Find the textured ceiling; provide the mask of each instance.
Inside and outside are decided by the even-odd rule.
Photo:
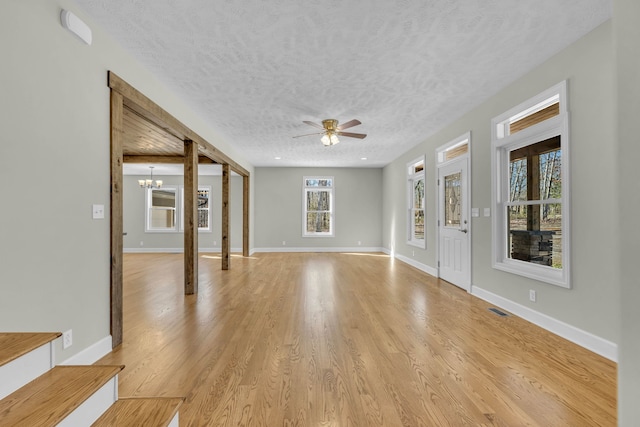
[[[419,143],[612,16],[610,0],[350,0],[216,0],[75,0],[79,7],[209,123],[254,166],[383,166]],[[356,118],[363,124],[348,131],[367,133],[367,139],[342,138],[338,145],[324,148],[316,135],[293,140],[292,136],[315,132],[302,120],[319,121],[331,117],[343,122]]]

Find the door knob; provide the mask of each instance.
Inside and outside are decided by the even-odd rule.
[[[468,229],[462,229],[458,230],[466,234],[467,232],[468,234]]]

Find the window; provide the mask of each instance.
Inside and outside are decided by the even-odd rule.
[[[212,231],[211,224],[210,195],[212,190],[207,186],[200,186],[199,185],[197,195],[198,223],[198,231]],[[184,214],[181,217],[181,225],[180,230],[184,231]],[[184,206],[184,187],[181,188],[182,202],[181,206]]]
[[[184,229],[184,190],[183,186],[174,186],[170,187],[164,187],[157,189],[147,189],[145,232],[182,232]],[[198,230],[208,232],[212,231],[210,202],[211,186],[198,186]],[[178,230],[178,223],[180,226]]]
[[[303,212],[303,236],[307,237],[318,236],[328,236],[330,237],[334,235],[334,214],[335,210],[334,201],[334,181],[333,177],[304,177]]]
[[[568,132],[568,116],[566,98],[566,81],[492,120],[493,174],[493,187],[492,196],[494,204],[493,231],[493,264],[495,268],[569,288],[569,233]]]
[[[147,189],[147,231],[174,231],[176,227],[176,218],[177,214],[176,207],[176,188],[167,188],[157,189]]]
[[[408,238],[407,243],[418,247],[425,248],[425,173],[424,169],[425,165],[425,159],[423,156],[411,162],[407,166],[408,188]]]

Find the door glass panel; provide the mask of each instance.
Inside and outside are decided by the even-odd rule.
[[[461,215],[461,172],[445,176],[444,181],[444,193],[445,201],[444,199],[445,215],[445,226],[450,227],[460,227]]]

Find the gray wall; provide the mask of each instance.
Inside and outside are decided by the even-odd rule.
[[[42,0],[11,0],[2,2],[0,17],[1,84],[0,89],[0,180],[5,183],[0,221],[0,331],[73,331],[73,346],[63,351],[59,344],[56,349],[57,360],[65,360],[109,335],[110,302],[109,285],[110,270],[109,205],[110,174],[109,167],[109,89],[107,85],[107,71],[112,70],[250,171],[252,167],[212,130],[211,125],[194,114],[152,75],[112,41],[70,1]],[[60,7],[71,10],[85,20],[93,30],[93,45],[86,46],[60,25]],[[91,220],[92,204],[105,204],[106,219]]]
[[[640,209],[640,179],[638,179],[638,161],[640,157],[639,137],[640,133],[640,83],[638,79],[640,72],[640,2],[633,0],[615,0],[614,5],[614,35],[616,43],[617,63],[617,87],[618,103],[617,107],[618,129],[618,177],[617,185],[619,201],[617,211],[620,259],[616,266],[620,269],[621,289],[621,340],[618,376],[619,386],[619,425],[624,427],[640,425],[640,339],[640,290],[638,274],[638,256],[640,252],[640,233],[637,222]]]
[[[123,239],[124,248],[125,252],[141,252],[148,251],[152,252],[158,249],[178,249],[182,251],[184,244],[184,234],[180,232],[173,233],[157,232],[145,232],[145,191],[138,186],[138,179],[145,179],[149,176],[132,176],[124,176],[123,195],[123,222],[124,230],[127,234]],[[221,248],[221,208],[222,204],[221,189],[221,176],[198,176],[198,185],[206,185],[211,186],[212,232],[199,232],[198,243],[199,248]],[[243,178],[239,176],[230,176],[230,243],[233,250],[242,251]],[[154,179],[162,179],[164,187],[183,185],[183,176],[154,176]]]
[[[480,209],[491,206],[491,119],[561,81],[568,78],[570,120],[572,231],[572,289],[569,290],[493,269],[491,262],[491,218],[472,218],[472,285],[552,317],[615,343],[619,343],[619,293],[615,224],[616,153],[614,148],[615,132],[614,58],[612,52],[612,23],[607,22],[568,48],[535,69],[410,151],[402,155],[384,169],[383,246],[409,258],[415,249],[415,260],[431,267],[436,267],[435,186],[435,149],[468,131],[472,134],[471,151],[471,205]],[[423,251],[406,245],[405,184],[405,164],[421,154],[426,154],[427,248]],[[528,289],[537,290],[538,303],[528,301]]]
[[[296,248],[356,248],[359,240],[362,248],[381,248],[382,169],[369,168],[255,168],[256,191],[255,222],[256,227],[255,246],[257,250],[277,248],[285,249]],[[333,176],[335,180],[335,237],[302,237],[303,176]],[[286,245],[281,245],[284,240]]]

